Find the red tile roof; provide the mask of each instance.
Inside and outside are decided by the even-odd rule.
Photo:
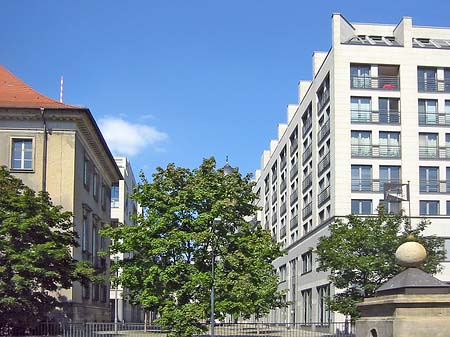
[[[65,109],[78,109],[81,107],[61,103],[38,92],[14,75],[1,65],[0,66],[0,107],[29,108],[40,108]]]

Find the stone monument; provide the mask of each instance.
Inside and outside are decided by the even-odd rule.
[[[356,321],[356,337],[450,337],[450,286],[417,268],[425,261],[427,254],[425,248],[417,242],[410,241],[401,245],[396,252],[396,259],[398,264],[408,268],[395,276],[380,287],[376,292],[376,297],[365,299],[363,303],[357,304],[361,313],[361,318]]]

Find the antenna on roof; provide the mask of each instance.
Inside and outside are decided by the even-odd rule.
[[[60,84],[60,103],[63,103],[63,90],[64,80],[63,75],[61,75]]]

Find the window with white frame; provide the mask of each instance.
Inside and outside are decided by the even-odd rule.
[[[301,255],[302,261],[302,274],[304,274],[312,271],[312,251],[309,251]]]
[[[14,170],[33,170],[33,139],[12,139],[11,167]]]
[[[420,200],[420,215],[439,215],[439,201],[435,200]]]

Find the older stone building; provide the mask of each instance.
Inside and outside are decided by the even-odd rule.
[[[48,191],[54,203],[62,205],[64,209],[73,213],[74,230],[78,233],[80,245],[71,249],[76,260],[88,260],[107,276],[109,272],[109,258],[99,257],[98,252],[106,250],[108,243],[106,239],[99,236],[99,231],[103,225],[111,222],[110,203],[110,194],[111,186],[119,181],[122,177],[111,153],[89,109],[61,103],[39,93],[23,82],[0,65],[0,165],[4,165],[27,185],[37,191],[44,190]],[[109,285],[106,280],[104,284],[92,284],[82,287],[78,282],[74,283],[71,289],[63,290],[59,294],[66,304],[64,314],[71,321],[110,321],[109,296]]]

